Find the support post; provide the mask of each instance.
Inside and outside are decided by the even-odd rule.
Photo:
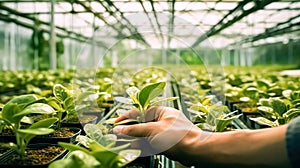
[[[55,4],[55,0],[51,0],[50,11],[51,11],[50,26],[50,68],[53,70],[55,70],[57,66],[57,62],[56,47],[56,38],[55,27],[54,8]]]

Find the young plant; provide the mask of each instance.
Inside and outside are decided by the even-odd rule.
[[[76,139],[83,147],[68,143],[64,143],[60,142],[59,144],[71,152],[68,158],[63,160],[59,160],[52,163],[49,167],[50,168],[60,167],[65,168],[70,168],[75,166],[79,168],[106,168],[110,167],[119,168],[124,166],[134,160],[140,156],[141,152],[140,150],[132,149],[126,149],[130,146],[130,142],[120,146],[115,146],[118,140],[116,135],[112,134],[104,134],[98,125],[91,124],[87,124],[84,128],[85,132],[86,132],[87,136],[79,135]]]
[[[226,113],[227,109],[228,110],[227,106],[222,105],[221,102],[219,102],[217,103],[206,107],[207,111],[207,117],[205,121],[205,123],[202,123],[196,124],[199,128],[207,130],[216,132],[220,132],[225,131],[229,124],[231,124],[235,119],[239,118],[241,114],[237,115],[234,115],[235,112]]]
[[[122,121],[116,124],[122,124],[130,122],[137,122],[139,123],[146,122],[145,118],[146,112],[150,107],[159,105],[161,103],[167,101],[172,101],[177,99],[177,97],[173,97],[163,98],[159,97],[163,92],[166,85],[166,82],[157,82],[159,83],[155,83],[147,85],[141,89],[141,90],[134,86],[131,87],[126,90],[127,94],[130,96],[131,102],[134,107],[138,109],[139,113],[136,119],[130,119]]]
[[[300,110],[297,106],[297,103],[295,104],[288,100],[288,101],[283,100],[279,98],[271,98],[267,99],[260,99],[259,104],[262,105],[258,107],[258,109],[262,115],[262,117],[250,118],[252,120],[262,125],[266,125],[272,127],[276,127],[283,124],[287,123],[292,119],[300,115]]]
[[[187,105],[191,107],[188,108],[192,115],[192,121],[195,123],[204,123],[206,119],[208,112],[209,114],[209,109],[211,105],[212,107],[212,101],[215,96],[211,95],[204,95],[202,96],[198,96],[200,97],[196,100],[199,101],[195,104],[186,102]]]
[[[33,123],[33,119],[28,116],[39,115],[37,114],[43,115],[47,114],[48,115],[54,114],[55,112],[53,108],[45,103],[43,99],[39,99],[34,95],[23,95],[14,98],[4,105],[0,118],[0,121],[5,122],[5,125],[10,127],[16,137],[16,144],[10,143],[3,145],[14,149],[18,153],[21,158],[24,158],[25,154],[25,150],[31,139],[38,135],[44,135],[52,133],[54,130],[49,128],[59,119],[55,118],[49,118],[41,120],[37,122]],[[23,123],[30,124],[27,128]]]
[[[97,93],[98,97],[97,98],[97,103],[99,107],[103,107],[108,104],[106,103],[113,100],[112,89],[112,84],[113,82],[111,78],[104,78],[102,79],[101,79],[97,81],[98,83],[99,88],[96,93]]]
[[[48,104],[54,108],[57,112],[58,123],[57,124],[57,128],[61,128],[61,123],[66,119],[71,116],[75,116],[79,115],[80,116],[81,109],[84,109],[87,105],[81,102],[91,94],[93,94],[89,91],[81,93],[76,96],[72,93],[73,92],[60,84],[55,84],[53,87],[53,93],[54,97],[51,97],[47,99]],[[76,106],[75,104],[76,101]]]

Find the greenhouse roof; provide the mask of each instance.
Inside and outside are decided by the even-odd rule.
[[[81,0],[55,0],[54,11],[54,15],[57,35],[62,36],[67,36],[83,40],[94,38],[99,44],[108,46],[115,42],[125,39],[132,39],[133,43],[136,41],[154,48],[181,48],[202,46],[227,47],[254,46],[269,43],[282,42],[284,43],[290,40],[297,40],[300,36],[300,2],[297,0],[252,0],[204,0],[200,1],[190,0],[181,1],[171,0],[91,0],[87,1]],[[39,28],[50,32],[49,24],[51,17],[51,3],[47,0],[1,0],[0,5],[0,19],[5,21],[12,22],[28,27],[35,28],[39,25]]]

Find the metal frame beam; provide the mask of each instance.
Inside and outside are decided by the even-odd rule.
[[[142,7],[144,12],[146,15],[150,23],[151,27],[153,30],[153,32],[158,39],[159,39],[159,36],[156,31],[156,28],[155,28],[153,23],[150,17],[149,13],[146,9],[144,5],[142,0],[138,0]]]
[[[170,13],[171,13],[168,26],[168,35],[167,39],[168,38],[167,40],[168,44],[168,48],[170,48],[170,45],[174,31],[174,18],[175,8],[175,4],[176,0],[172,0],[170,3]]]
[[[232,10],[221,19],[216,25],[212,26],[212,28],[204,34],[199,37],[193,44],[192,47],[195,47],[200,43],[210,37],[218,33],[224,29],[230,26],[244,17],[260,9],[262,9],[267,5],[273,2],[279,1],[277,0],[262,0],[260,1],[242,1]],[[250,4],[251,3],[255,3],[251,8],[246,10],[244,9],[246,5]]]
[[[1,9],[8,12],[10,14],[1,14],[1,18],[0,19],[1,20],[8,22],[12,22],[20,25],[34,30],[36,26],[34,23],[37,22],[43,26],[45,27],[43,28],[38,28],[44,30],[45,32],[50,33],[50,29],[49,24],[50,23],[42,21],[36,18],[31,16],[25,15],[22,13],[8,7],[1,5],[1,2],[0,4],[0,9]],[[68,30],[65,28],[59,26],[55,26],[55,28],[57,32],[57,36],[61,37],[68,38],[83,42],[86,42],[90,37],[85,36],[81,34]],[[16,19],[11,17],[11,15],[15,15],[15,16],[23,18],[24,20],[28,20],[32,22],[32,24],[29,24],[25,22],[20,21],[20,19]],[[102,47],[107,48],[107,46],[106,45],[99,41],[97,41],[97,45],[101,46]]]
[[[131,24],[131,22],[125,17],[124,16],[123,12],[122,12],[115,6],[113,2],[109,0],[101,1],[99,0],[98,2],[108,11],[110,15],[114,17],[121,26],[121,27],[126,28],[128,29],[131,34],[134,38],[135,39],[140,41],[144,43],[145,45],[150,46],[141,34],[140,34],[135,26]],[[121,20],[117,18],[117,14],[119,14],[121,16]],[[123,24],[122,22],[122,20],[124,21],[127,23]],[[104,4],[105,1],[108,4]],[[112,11],[112,7],[114,10],[116,11]]]
[[[154,1],[152,0],[150,0],[150,2],[153,14],[155,18],[156,23],[160,33],[159,33],[161,37],[162,41],[162,44],[164,44],[164,38],[160,23],[159,22],[158,18],[157,13],[154,6]]]
[[[293,21],[300,18],[300,14],[296,16],[291,18],[287,21],[279,23],[275,26],[271,28],[266,29],[264,33],[259,34],[255,36],[244,39],[239,42],[228,45],[230,46],[234,46],[243,44],[250,43],[263,39],[270,37],[274,37],[275,36],[284,34],[293,32],[298,31],[300,30],[300,23]]]

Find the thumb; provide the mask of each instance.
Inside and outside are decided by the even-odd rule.
[[[151,122],[147,122],[149,123],[145,123],[130,125],[121,125],[114,127],[113,132],[118,135],[126,135],[136,137],[149,137],[152,133],[153,130],[155,130],[155,124]]]

